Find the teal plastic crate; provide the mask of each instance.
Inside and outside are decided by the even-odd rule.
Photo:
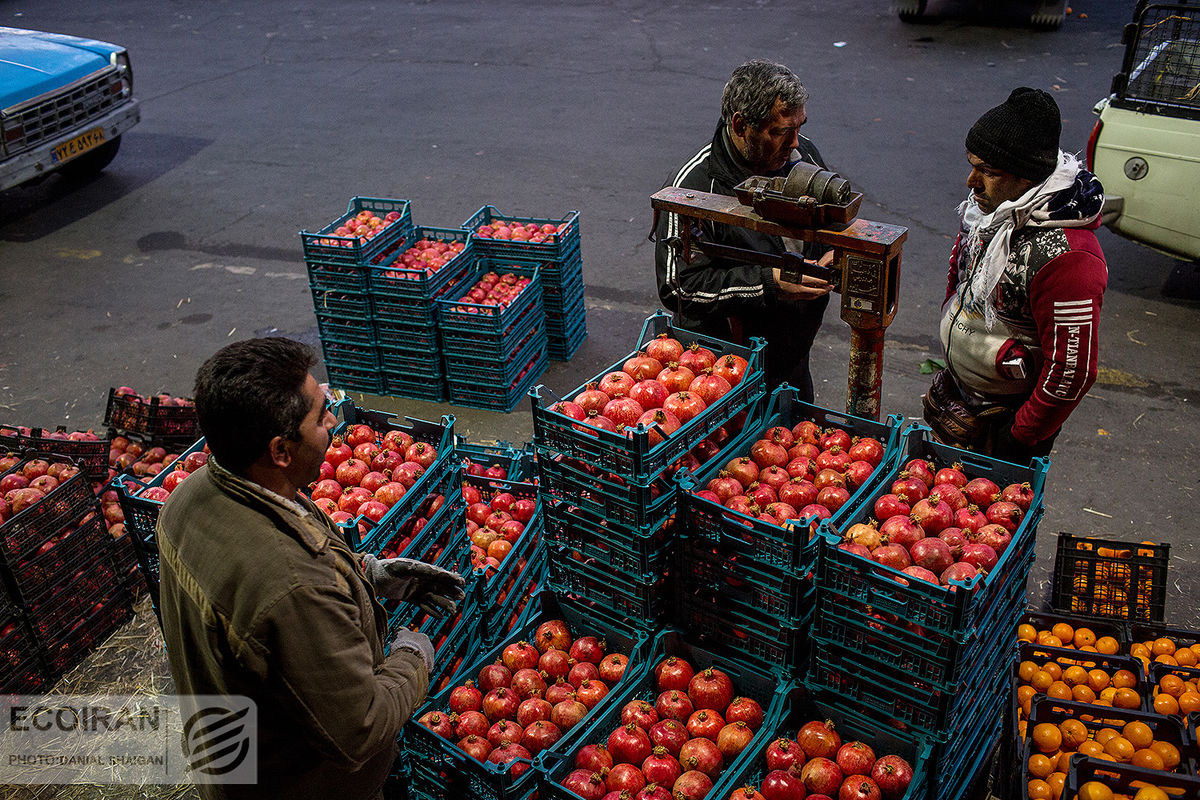
[[[367,347],[375,347],[375,334],[373,324],[368,320],[350,319],[339,316],[326,314],[319,311],[315,313],[319,335],[324,349],[326,342],[335,342],[356,344]]]
[[[393,302],[402,301],[419,304],[429,304],[452,289],[468,273],[474,256],[473,249],[465,232],[460,230],[416,226],[411,229],[402,245],[395,250],[392,260],[372,267],[369,271],[368,283],[371,295],[375,300],[385,298]],[[463,250],[430,274],[425,267],[408,267],[399,262],[407,250],[424,239],[450,243],[457,242],[464,244]]]
[[[465,279],[457,286],[455,291],[436,301],[439,325],[445,341],[461,336],[499,336],[524,323],[526,313],[540,314],[542,306],[542,291],[538,268],[510,265],[488,258],[477,258]],[[486,273],[494,272],[500,275],[511,274],[530,279],[508,306],[495,305],[466,299],[467,294]]]
[[[579,248],[580,242],[579,215],[577,211],[571,211],[561,218],[520,217],[505,215],[493,206],[485,205],[462,224],[462,228],[470,233],[477,253],[500,258],[510,255],[542,260],[561,260]],[[552,241],[542,243],[525,241],[504,240],[480,237],[476,232],[480,226],[495,221],[507,221],[524,223],[551,224],[556,226],[565,225],[564,230],[556,235]]]
[[[422,559],[435,543],[445,546],[452,540],[464,535],[466,531],[464,515],[466,506],[458,486],[459,475],[456,470],[445,470],[436,483],[428,485],[422,497],[413,497],[388,525],[365,529],[355,548],[357,552],[370,553],[378,557],[385,551],[394,552],[397,556]]]
[[[614,572],[610,568],[579,559],[574,552],[555,544],[548,546],[548,572],[546,584],[555,593],[586,609],[595,617],[643,630],[653,630],[660,627],[670,607],[671,571],[667,570],[647,582]]]
[[[476,576],[481,588],[481,602],[484,630],[488,632],[488,640],[494,641],[498,632],[506,625],[511,625],[519,615],[518,606],[522,607],[521,598],[526,598],[542,577],[545,562],[544,519],[542,504],[537,485],[515,481],[502,481],[474,476],[463,476],[463,485],[472,487],[480,492],[481,502],[488,503],[499,494],[511,494],[516,500],[526,499],[535,501],[534,513],[525,524],[525,529],[498,567],[476,568]]]
[[[416,350],[438,357],[441,351],[441,337],[433,323],[422,325],[394,322],[377,315],[374,320],[376,343],[382,348],[394,348]]]
[[[674,601],[672,621],[685,631],[687,635],[702,645],[735,658],[743,659],[751,666],[763,671],[776,671],[792,677],[802,673],[807,651],[807,621],[783,625],[769,612],[735,600],[723,593],[705,591],[694,586],[681,585]]]
[[[611,522],[602,515],[568,502],[549,497],[546,503],[546,538],[568,553],[575,554],[583,563],[602,568],[641,582],[653,582],[670,560],[673,549],[674,531],[664,518],[662,523],[642,528],[629,528]],[[672,498],[667,497],[668,512],[673,504]]]
[[[325,337],[322,341],[323,358],[327,368],[369,371],[378,371],[381,366],[381,358],[379,348],[374,346],[355,342],[344,342]]]
[[[616,475],[589,469],[570,458],[544,448],[538,448],[538,468],[543,491],[561,503],[560,509],[573,515],[580,511],[586,513],[586,520],[613,527],[626,546],[633,546],[632,538],[643,539],[658,529],[675,514],[678,491],[672,480],[665,474],[646,486],[626,482]]]
[[[315,313],[330,319],[357,320],[369,323],[373,317],[373,309],[370,297],[366,293],[350,291],[326,290],[313,287],[311,291]]]
[[[608,372],[620,370],[625,360],[643,348],[648,341],[662,334],[673,336],[686,346],[694,343],[709,348],[719,357],[731,353],[747,359],[748,367],[744,379],[729,392],[695,418],[682,425],[674,434],[651,447],[648,430],[640,427],[628,435],[592,428],[551,409],[561,398],[544,386],[536,387],[531,394],[535,446],[542,452],[557,452],[644,486],[656,479],[668,468],[715,431],[745,413],[752,416],[755,405],[765,394],[764,343],[757,338],[750,349],[674,327],[669,314],[659,312],[647,318],[634,350],[601,372],[597,379]],[[574,398],[587,384],[566,394],[566,399]]]
[[[632,700],[643,700],[653,704],[659,694],[653,674],[654,667],[664,659],[673,656],[687,661],[697,673],[706,668],[715,668],[727,673],[733,684],[735,697],[748,697],[759,703],[763,710],[764,720],[748,747],[724,769],[723,777],[744,771],[755,753],[769,742],[771,734],[778,729],[785,715],[787,700],[796,685],[774,674],[758,672],[736,659],[730,659],[694,643],[677,630],[666,630],[655,638],[644,668],[618,699],[589,721],[587,728],[572,747],[558,748],[542,755],[537,761],[537,769],[541,777],[540,800],[578,800],[577,796],[560,785],[562,780],[574,769],[574,755],[582,745],[590,743],[605,743],[612,730],[619,727],[621,709]],[[710,792],[709,797],[727,797]]]
[[[312,261],[338,264],[367,265],[382,262],[409,234],[413,228],[409,200],[374,198],[357,196],[351,199],[344,214],[313,234],[303,229],[300,233],[306,262]],[[338,236],[334,231],[362,211],[369,211],[382,218],[393,212],[399,213],[400,217],[384,227],[371,239],[361,243],[358,236]]]
[[[477,798],[489,800],[505,800],[525,797],[538,786],[539,778],[532,761],[524,761],[525,771],[515,778],[504,766],[473,760],[447,740],[422,727],[417,721],[426,711],[446,711],[452,686],[477,676],[481,668],[496,661],[508,644],[519,641],[531,641],[538,625],[549,619],[564,619],[575,636],[590,634],[606,640],[608,652],[618,652],[629,656],[630,662],[624,676],[595,707],[548,752],[565,751],[579,742],[592,720],[605,713],[627,690],[647,666],[651,643],[650,637],[643,634],[630,635],[619,629],[609,627],[568,604],[562,604],[551,594],[543,592],[538,601],[542,611],[523,627],[459,671],[452,682],[436,693],[431,691],[429,701],[415,713],[405,727],[401,741],[403,756],[414,771],[414,780],[432,796],[442,798]]]
[[[472,443],[464,441],[460,435],[456,443],[456,452],[463,462],[464,474],[468,474],[467,461],[479,465],[484,469],[494,466],[501,466],[506,472],[504,479],[528,482],[537,482],[536,459],[530,443],[520,448],[502,440],[494,444]]]
[[[381,376],[381,393],[396,397],[406,397],[436,403],[444,402],[448,396],[448,390],[443,376],[436,379],[425,377],[415,377],[407,373],[385,372]]]
[[[313,293],[326,292],[366,295],[369,290],[368,272],[366,267],[353,262],[347,262],[317,258],[306,258],[306,269],[310,288]]]
[[[519,319],[512,320],[503,331],[496,333],[484,333],[474,330],[461,332],[450,325],[443,325],[443,352],[448,360],[455,358],[479,361],[490,360],[506,360],[530,338],[536,335],[544,335],[545,324],[535,305],[529,305]]]
[[[684,526],[678,541],[680,568],[680,591],[720,597],[715,610],[719,613],[724,607],[751,608],[768,614],[783,628],[794,628],[804,625],[812,618],[815,602],[812,577],[804,572],[771,565],[694,535]]]
[[[447,376],[447,383],[450,402],[456,405],[507,413],[512,411],[543,373],[548,365],[548,358],[544,349],[536,352],[531,360],[524,366],[514,371],[516,376],[508,386],[482,386],[472,381],[459,381]]]
[[[443,348],[443,364],[448,381],[494,386],[502,388],[509,386],[520,374],[520,367],[534,361],[544,354],[546,343],[545,333],[539,320],[534,319],[534,324],[522,330],[521,335],[506,345],[502,355],[474,357],[454,354]]]
[[[414,346],[380,346],[378,350],[381,370],[390,375],[402,375],[434,381],[439,381],[444,378],[445,372],[438,352],[435,348],[412,345]]]

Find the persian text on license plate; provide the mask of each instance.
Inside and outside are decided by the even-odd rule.
[[[105,139],[103,127],[98,127],[85,132],[54,148],[52,152],[54,163],[62,163],[74,158],[104,143]]]

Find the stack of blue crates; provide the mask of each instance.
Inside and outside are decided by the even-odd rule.
[[[318,330],[330,383],[340,389],[378,394],[383,392],[370,289],[371,268],[391,261],[413,229],[408,200],[355,197],[350,202],[345,214],[316,232],[300,231]],[[366,212],[383,219],[393,213],[399,216],[378,230],[370,239],[363,241],[357,236],[335,233],[347,222]]]
[[[731,509],[694,494],[720,473],[727,461],[714,461],[695,475],[679,476],[681,519],[679,547],[680,573],[675,622],[702,642],[715,642],[743,651],[747,659],[762,669],[780,669],[794,675],[801,667],[816,600],[813,576],[816,565],[818,520],[811,518],[780,526]],[[796,390],[784,384],[774,391],[764,417],[748,424],[728,449],[733,457],[748,455],[753,443],[776,425],[791,429],[804,420],[815,421],[820,428],[839,427],[855,437],[874,437],[883,447],[883,457],[869,481],[858,488],[847,503],[831,516],[831,524],[840,525],[886,475],[890,475],[900,455],[902,417],[892,416],[882,423],[817,407],[801,400]]]
[[[450,399],[453,404],[508,412],[525,396],[547,367],[546,324],[542,314],[542,284],[538,268],[509,264],[487,257],[478,257],[457,289],[437,301],[437,312],[442,339],[443,362]],[[520,276],[529,280],[508,306],[470,300],[466,293],[488,274]]]
[[[658,335],[667,334],[687,345],[698,343],[720,356],[732,352],[748,360],[745,377],[738,385],[660,443],[651,446],[649,430],[641,426],[622,433],[587,426],[554,410],[556,399],[542,386],[531,392],[534,420],[534,444],[545,505],[547,538],[551,543],[549,554],[549,586],[555,591],[576,597],[605,618],[632,619],[650,628],[658,624],[668,611],[673,577],[674,521],[678,491],[673,478],[677,463],[712,434],[737,418],[761,413],[765,398],[762,342],[756,339],[752,350],[673,327],[670,315],[660,312],[647,319],[633,353]],[[624,357],[604,372],[621,370]]]
[[[586,316],[578,212],[572,211],[560,219],[511,217],[503,214],[491,205],[485,205],[463,224],[462,228],[470,233],[477,254],[487,256],[504,263],[537,265],[541,272],[548,353],[552,360],[569,361],[587,337]],[[478,236],[478,228],[496,221],[555,226],[556,231],[551,241],[535,242]]]
[[[824,522],[819,532],[816,580],[817,597],[806,682],[816,689],[829,691],[845,708],[893,721],[900,729],[933,745],[930,765],[931,797],[959,800],[1000,739],[1014,655],[1012,642],[1026,604],[1025,586],[1035,554],[1034,539],[1043,512],[1042,495],[1048,462],[1036,458],[1026,467],[951,448],[933,441],[925,425],[913,425],[904,433],[903,454],[888,478],[839,527]],[[1029,483],[1036,496],[991,572],[948,587],[912,578],[839,548],[839,530],[871,518],[875,498],[885,493],[904,465],[916,457],[932,461],[937,469],[957,463],[969,478],[986,477],[998,484]]]

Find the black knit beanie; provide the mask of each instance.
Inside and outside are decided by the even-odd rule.
[[[967,150],[990,165],[1018,177],[1040,182],[1049,176],[1057,167],[1061,124],[1059,108],[1051,95],[1042,90],[1021,87],[1013,90],[1006,101],[984,113],[972,127],[965,138]]]

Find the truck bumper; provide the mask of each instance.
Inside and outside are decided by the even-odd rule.
[[[135,98],[83,127],[44,143],[35,148],[0,162],[0,190],[7,189],[49,174],[70,161],[56,163],[53,159],[53,150],[85,131],[98,127],[103,128],[106,143],[114,140],[140,121],[140,106]]]

